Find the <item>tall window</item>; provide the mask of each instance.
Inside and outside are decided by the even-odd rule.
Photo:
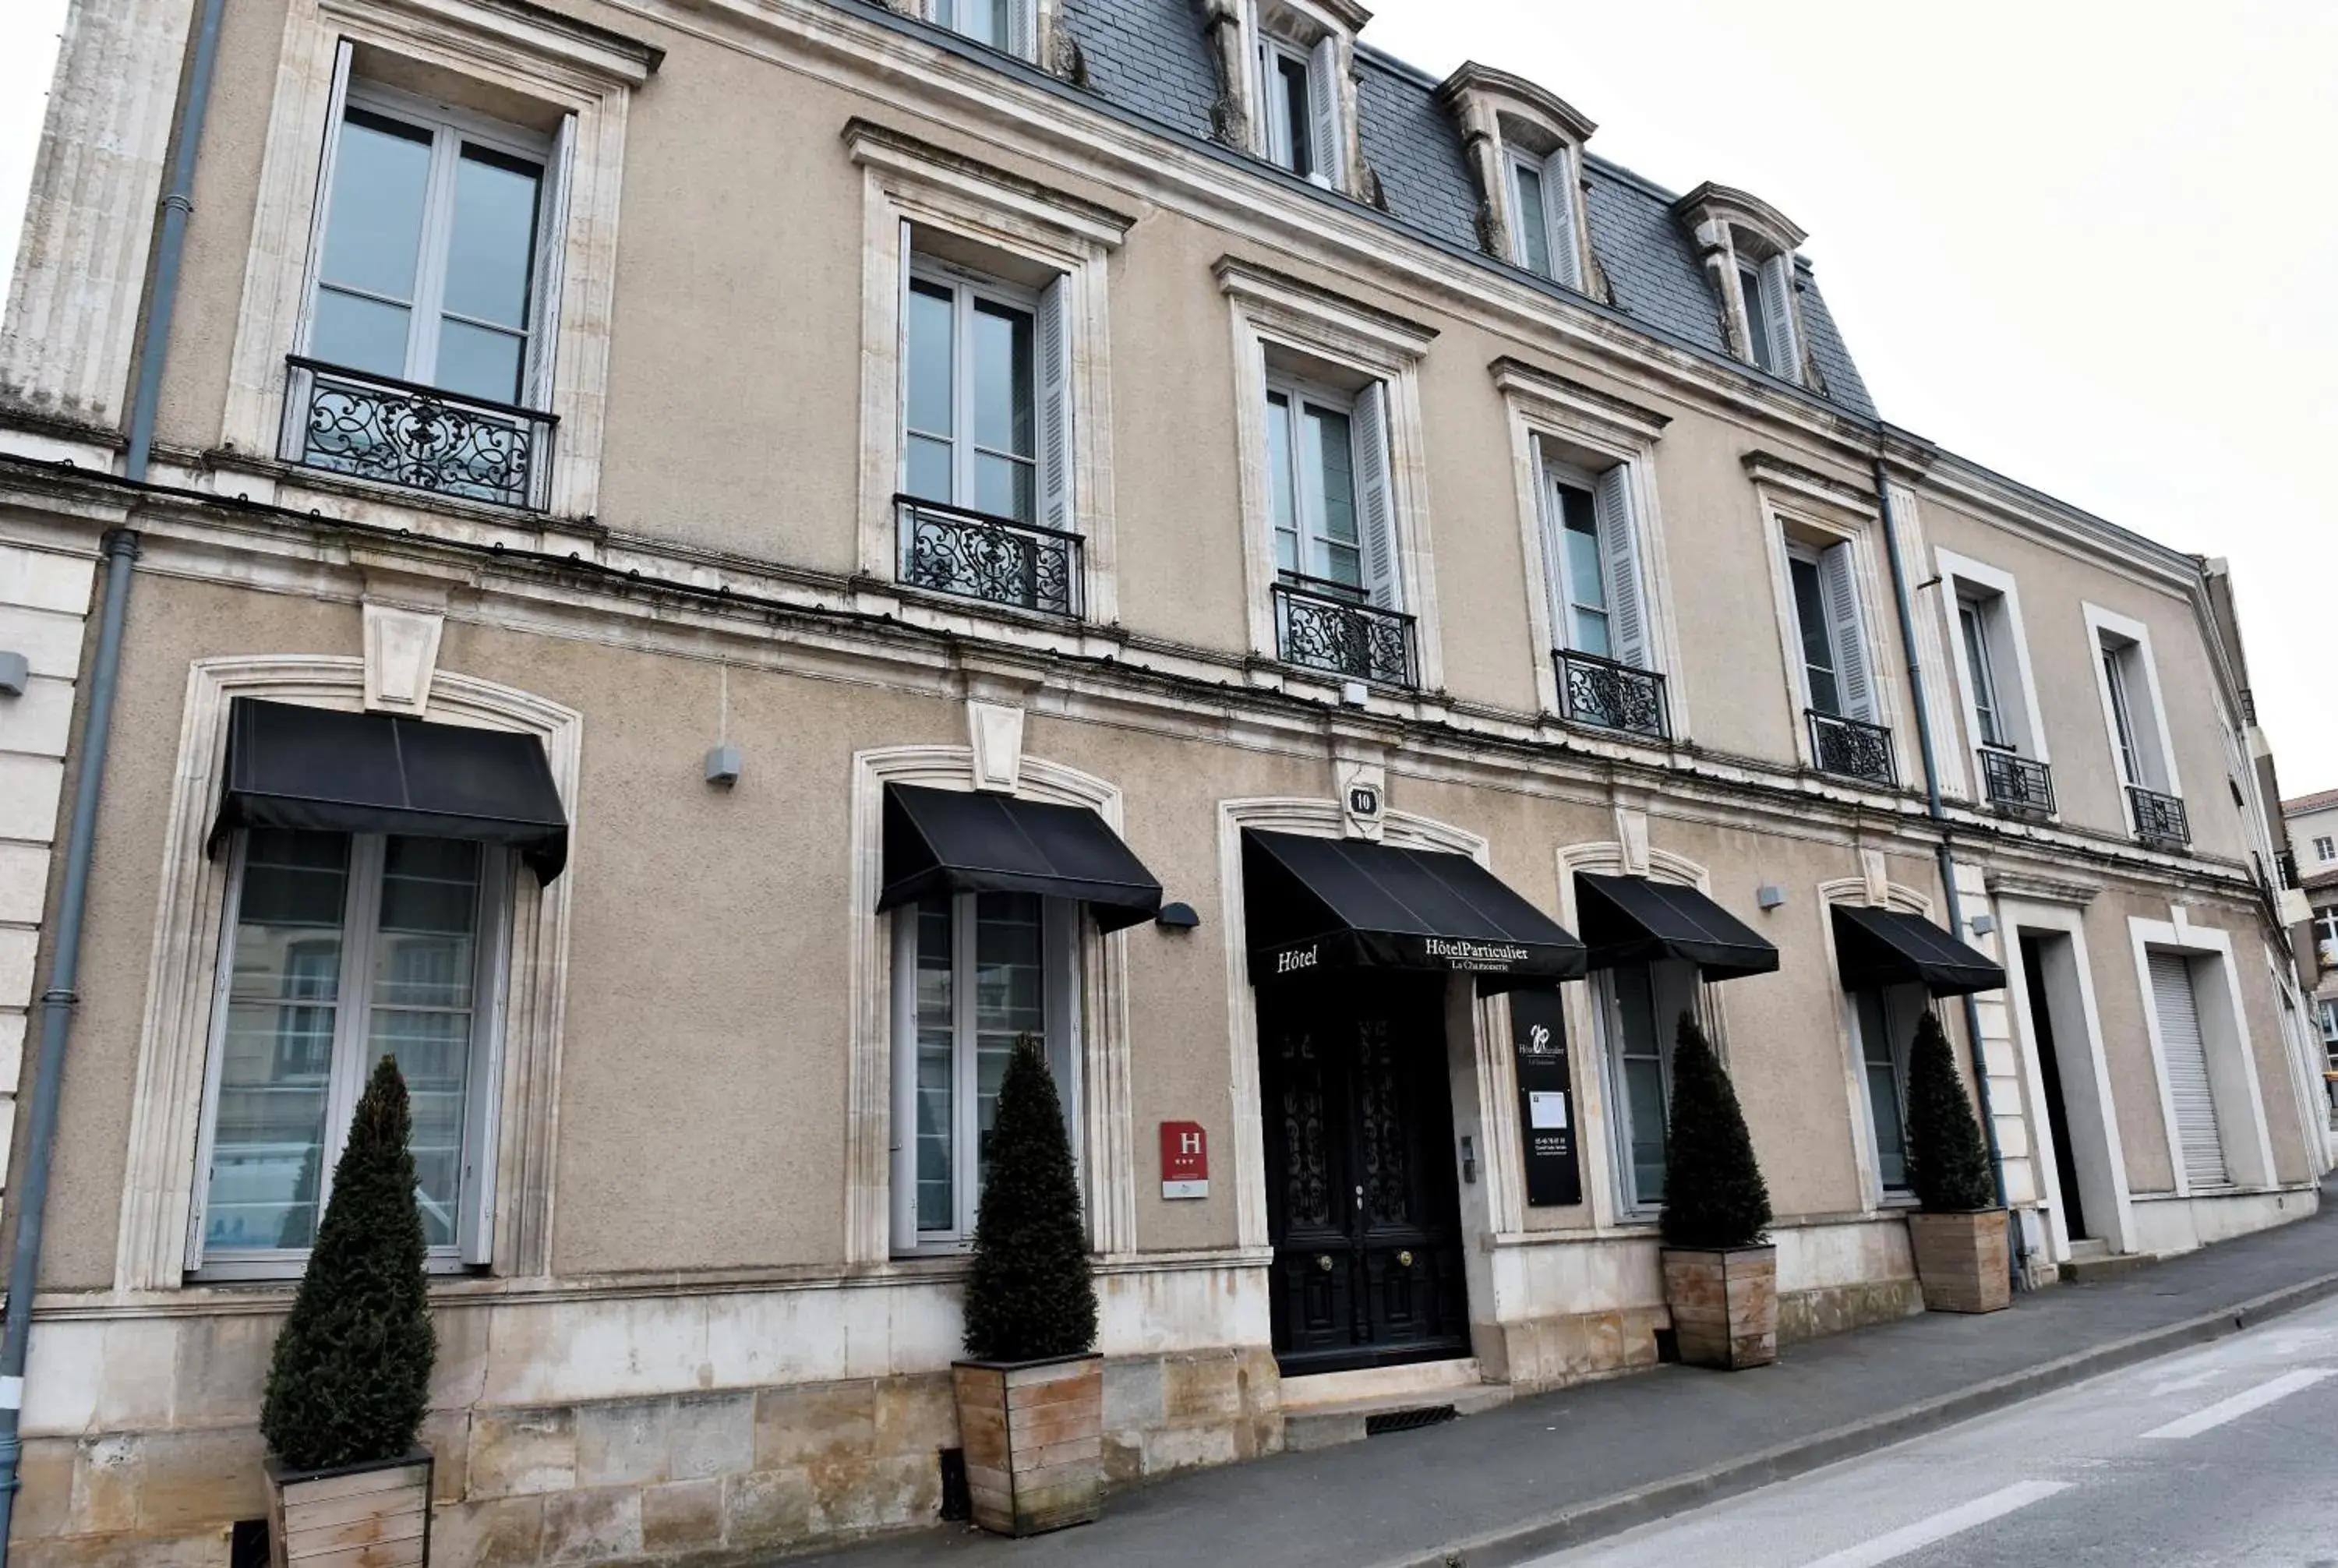
[[[2144,784],[2143,758],[2138,746],[2130,690],[2129,661],[2124,648],[2105,647],[2101,654],[2106,682],[2109,691],[2114,735],[2122,777],[2128,784]]]
[[[920,261],[913,271],[905,300],[904,493],[912,497],[1023,523],[1068,527],[1066,323],[1063,283],[1037,293]]]
[[[2162,744],[2146,649],[2140,642],[2105,631],[2101,635],[2099,653],[2114,747],[2123,783],[2168,796],[2176,792]]]
[[[1274,37],[1262,38],[1259,46],[1260,116],[1264,154],[1272,162],[1302,177],[1327,186],[1337,186],[1341,142],[1336,41],[1327,36],[1310,50]]]
[[[1573,192],[1567,153],[1563,150],[1544,159],[1516,152],[1509,159],[1514,261],[1528,270],[1574,287],[1581,287],[1581,271],[1575,230]]]
[[[2338,1000],[2323,1000],[2318,1005],[2322,1036],[2333,1059],[2333,1064],[2338,1064]]]
[[[1032,52],[1031,0],[936,0],[935,19],[942,25],[980,43],[1002,51],[1027,57]]]
[[[1852,545],[1843,543],[1821,551],[1794,545],[1790,551],[1788,564],[1803,678],[1809,708],[1822,714],[1865,720],[1873,719],[1873,701]]]
[[[1630,507],[1629,469],[1621,464],[1597,475],[1555,461],[1546,465],[1546,553],[1554,633],[1564,649],[1644,669],[1650,662],[1638,564],[1636,536]]]
[[[2001,748],[2012,745],[1999,692],[1997,669],[1986,607],[1977,600],[1966,598],[1959,602],[1959,620],[1971,680],[1971,692],[1981,744]]]
[[[540,340],[539,250],[543,243],[546,147],[540,137],[367,85],[352,88],[331,152],[331,189],[305,348],[310,357],[350,370],[402,379],[496,403],[529,403]]]
[[[1905,1095],[1909,1054],[1918,1023],[1928,1004],[1917,987],[1870,988],[1853,994],[1863,1085],[1871,1123],[1880,1183],[1887,1194],[1905,1191],[1909,1185]]]
[[[1377,383],[1355,398],[1292,382],[1270,380],[1266,407],[1266,441],[1276,565],[1285,581],[1337,596],[1395,608],[1399,597],[1388,516],[1385,390]]]
[[[1696,972],[1689,964],[1668,962],[1621,965],[1608,971],[1600,990],[1609,1067],[1610,1099],[1620,1113],[1615,1119],[1622,1199],[1626,1209],[1647,1211],[1663,1204],[1668,1161],[1667,1134],[1673,1054],[1681,1014],[1696,1009]]]
[[[484,1260],[485,1170],[492,1122],[484,1086],[490,1082],[497,923],[506,892],[506,856],[469,841],[260,828],[243,834],[211,1052],[197,1253],[205,1270],[296,1273],[329,1199],[332,1171],[364,1082],[380,1056],[396,1057],[411,1095],[418,1201],[434,1260]]]
[[[2316,942],[2324,964],[2338,967],[2338,905],[2317,909],[2315,916]]]
[[[938,895],[900,911],[896,930],[897,1116],[906,1109],[908,1134],[899,1140],[894,1176],[904,1193],[912,1193],[916,1244],[953,1243],[972,1237],[999,1085],[1016,1040],[1027,1033],[1045,1043],[1077,1148],[1075,1055],[1077,1010],[1076,906],[1021,893]],[[907,1242],[911,1228],[898,1226]]]
[[[2330,836],[2318,836],[2312,841],[2316,860],[2321,863],[2338,861],[2338,840]]]
[[[1742,259],[1737,263],[1739,289],[1744,309],[1747,348],[1753,362],[1765,371],[1789,380],[1800,381],[1798,338],[1794,318],[1793,258],[1783,252],[1759,263]]]

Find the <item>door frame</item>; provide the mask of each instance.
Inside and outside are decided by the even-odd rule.
[[[2067,939],[2068,966],[2050,965],[2045,977],[2065,1110],[2069,1113],[2073,1159],[2082,1181],[2082,1203],[2097,1233],[2116,1253],[2132,1253],[2138,1246],[2127,1171],[2103,1039],[2082,906],[1999,896],[1996,903],[2009,1003],[2015,1020],[2026,1112],[2033,1151],[2032,1166],[2047,1207],[2049,1252],[2055,1262],[2068,1261],[2071,1249],[2055,1153],[2054,1132],[2048,1116],[2037,1024],[2031,1014],[2029,985],[2020,938],[2026,933]]]

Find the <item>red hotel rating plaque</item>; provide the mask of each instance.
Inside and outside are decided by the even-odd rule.
[[[1209,1192],[1206,1132],[1200,1123],[1193,1122],[1164,1122],[1160,1124],[1162,1196],[1166,1200],[1207,1198]]]

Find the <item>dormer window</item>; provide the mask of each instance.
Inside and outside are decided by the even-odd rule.
[[[1673,213],[1687,226],[1697,244],[1718,298],[1720,316],[1732,353],[1768,374],[1799,384],[1809,382],[1793,254],[1807,235],[1773,208],[1744,192],[1707,183],[1675,203]]]
[[[1009,53],[1027,55],[1029,52],[1023,43],[1029,0],[936,0],[936,19],[940,24],[986,45]]]
[[[1204,9],[1224,98],[1213,112],[1213,136],[1326,189],[1353,195],[1357,188],[1353,84],[1350,76],[1355,36],[1370,15],[1352,0],[1204,0]]]
[[[1269,160],[1298,175],[1322,183],[1331,183],[1325,152],[1336,145],[1337,131],[1330,103],[1330,71],[1321,48],[1311,56],[1273,39],[1262,42],[1262,78],[1265,85],[1264,118],[1265,154]]]
[[[1596,127],[1567,104],[1522,79],[1472,63],[1462,67],[1439,88],[1439,97],[1459,122],[1471,155],[1484,200],[1479,220],[1481,244],[1488,252],[1527,270],[1575,289],[1585,289],[1590,250],[1582,212],[1579,166],[1581,146]]]

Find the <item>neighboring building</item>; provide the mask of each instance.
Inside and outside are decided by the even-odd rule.
[[[1914,1312],[1900,1094],[1913,1020],[1936,1004],[1981,1083],[2033,1279],[2076,1254],[2172,1252],[2313,1213],[2331,1154],[2311,1041],[2264,870],[2274,839],[2215,571],[1880,422],[1786,217],[1720,185],[1675,197],[1590,153],[1591,122],[1542,87],[1473,64],[1440,84],[1361,45],[1353,0],[942,0],[931,19],[839,0],[243,0],[228,6],[172,318],[155,313],[153,236],[199,0],[74,0],[0,351],[0,649],[29,654],[28,689],[0,700],[0,1028],[10,1063],[54,955],[77,730],[103,652],[101,570],[123,562],[120,663],[28,1375],[17,1532],[47,1563],[218,1562],[222,1526],[261,1513],[256,1416],[267,1356],[368,1057],[394,1049],[412,1080],[439,1328],[437,1562],[511,1564],[734,1553],[933,1518],[987,1096],[1006,1043],[1040,1034],[1066,1092],[1101,1284],[1110,1463],[1122,1478],[1262,1455],[1341,1368],[1380,1367],[1383,1388],[1544,1387],[1654,1362],[1667,1323],[1656,1263],[1671,1019],[1696,1012],[1730,1063],[1773,1194],[1789,1337]],[[139,369],[160,373],[149,483],[121,477]],[[1164,1192],[1161,1133],[1203,1132],[1209,1164]],[[141,359],[142,323],[169,319],[168,356]]]
[[[2284,800],[2282,808],[2293,872],[2288,883],[2303,895],[2311,926],[2301,946],[2300,965],[2310,956],[2317,965],[2311,1001],[2319,1035],[2327,1052],[2333,1122],[2338,1122],[2338,789]]]

